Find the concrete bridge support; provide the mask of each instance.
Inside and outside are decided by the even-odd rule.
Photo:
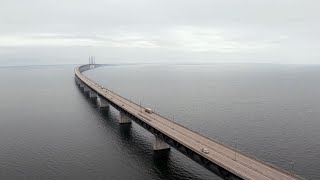
[[[97,98],[97,93],[91,90],[89,92],[89,97],[92,98]]]
[[[107,101],[99,96],[97,97],[98,101],[98,106],[101,108],[109,108],[109,105]]]
[[[84,88],[84,92],[90,92],[90,88],[86,86],[84,86],[83,90]]]
[[[78,86],[79,84],[80,86],[80,81],[76,76],[75,80]]]
[[[120,111],[120,115],[119,122],[121,124],[127,123],[131,123],[131,121],[130,117],[125,114],[124,112]]]
[[[154,151],[163,150],[168,150],[170,149],[170,145],[169,145],[161,139],[156,136],[155,135],[155,140],[153,144],[153,147]]]

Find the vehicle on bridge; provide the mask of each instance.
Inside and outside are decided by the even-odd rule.
[[[210,153],[208,152],[210,151],[206,148],[202,148],[201,151],[206,154]]]
[[[153,113],[152,109],[149,108],[145,108],[145,112],[150,113],[148,114],[152,114]]]

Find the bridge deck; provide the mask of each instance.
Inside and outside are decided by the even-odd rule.
[[[161,116],[155,113],[150,114],[144,111],[145,108],[138,105],[121,96],[102,87],[93,81],[81,74],[78,67],[75,70],[75,75],[85,84],[100,95],[122,108],[126,111],[153,127],[180,143],[209,160],[238,176],[244,179],[261,180],[282,180],[301,179],[300,177],[293,175],[293,176],[287,172],[248,156],[221,143],[208,138],[187,128]],[[202,148],[207,148],[210,152],[207,154],[201,152]]]

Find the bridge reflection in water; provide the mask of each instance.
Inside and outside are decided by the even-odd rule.
[[[88,64],[75,68],[75,79],[77,84],[86,92],[88,92],[91,98],[96,98],[100,108],[108,108],[110,105],[119,110],[120,114],[119,123],[124,124],[131,123],[131,120],[137,123],[150,132],[155,136],[154,146],[153,147],[155,151],[162,151],[169,150],[171,146],[190,158],[224,179],[236,180],[240,179],[269,180],[271,179],[276,180],[281,180],[302,179],[301,177],[289,173],[276,167],[256,159],[214,140],[208,138],[168,119],[163,117],[162,116],[123,97],[105,88],[83,75],[82,72],[94,68],[102,66],[103,65]]]

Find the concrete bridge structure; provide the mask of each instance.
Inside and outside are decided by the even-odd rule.
[[[212,139],[206,137],[166,118],[154,112],[148,112],[148,109],[137,104],[105,88],[83,75],[82,72],[103,65],[96,65],[91,64],[78,67],[75,70],[75,80],[79,87],[89,94],[90,98],[96,98],[100,107],[103,108],[108,108],[110,105],[119,110],[120,114],[119,123],[130,123],[133,121],[140,125],[155,136],[154,145],[154,150],[168,150],[171,146],[212,172],[224,179],[233,180],[245,179],[254,180],[294,180],[303,179],[303,178],[256,159]]]

